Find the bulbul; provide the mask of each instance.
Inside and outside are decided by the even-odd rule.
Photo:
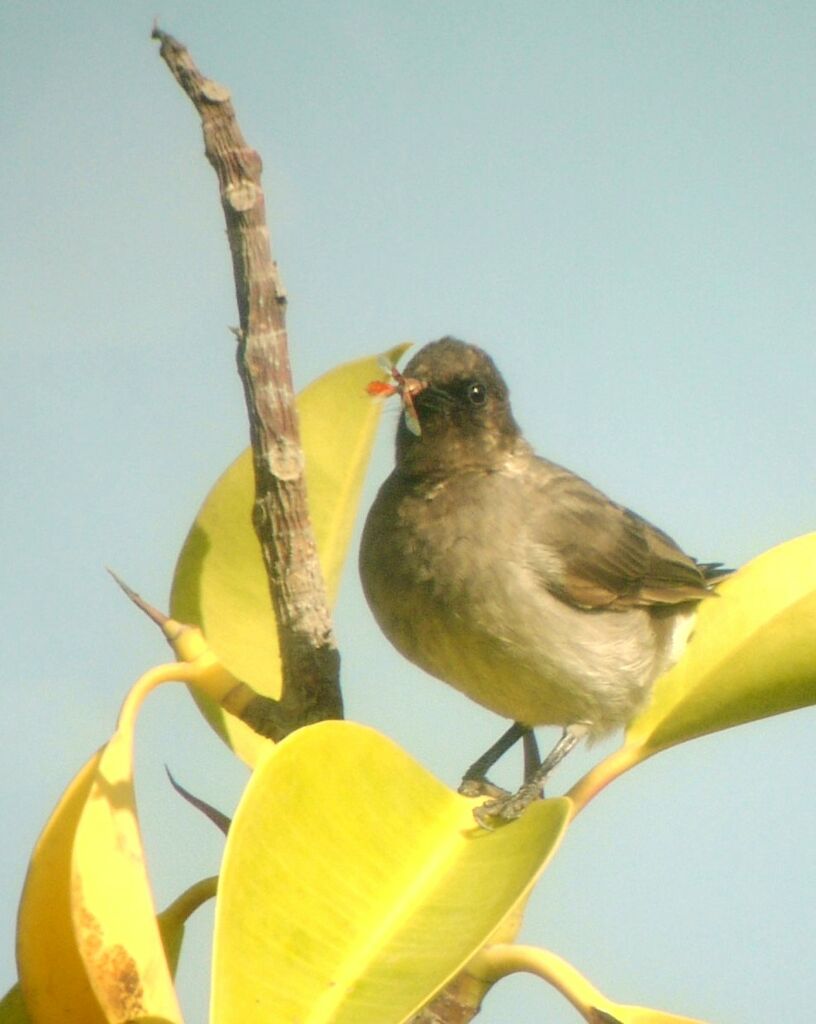
[[[467,775],[480,776],[514,740],[540,725],[561,725],[564,735],[542,766],[533,765],[524,787],[514,797],[487,804],[479,817],[513,818],[540,793],[543,778],[580,737],[598,738],[626,725],[647,700],[653,680],[675,662],[686,644],[698,603],[712,595],[712,581],[725,573],[718,563],[701,564],[685,554],[670,537],[572,472],[535,454],[513,418],[507,385],[490,357],[478,347],[447,336],[420,349],[390,391],[400,390],[405,408],[396,432],[396,465],[380,489],[363,529],[359,563],[362,585],[371,610],[385,635],[407,659],[514,724]]]

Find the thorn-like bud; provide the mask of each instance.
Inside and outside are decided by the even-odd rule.
[[[125,583],[110,567],[106,567],[107,571],[130,600],[156,624],[163,630],[170,617],[147,602],[136,592]]]

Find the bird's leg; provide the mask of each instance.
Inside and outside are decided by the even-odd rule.
[[[589,727],[582,722],[565,728],[559,740],[544,760],[516,793],[509,797],[490,800],[474,809],[474,816],[479,824],[490,829],[489,819],[508,821],[516,819],[533,802],[542,796],[544,783],[549,775],[554,769],[586,734]]]
[[[524,738],[525,750],[525,779],[527,778],[528,758],[528,736],[532,736],[531,728],[515,721],[490,748],[467,769],[458,788],[462,795],[473,797],[488,794],[498,797],[510,795],[490,783],[486,777],[488,771],[520,738]],[[534,750],[537,756],[537,748],[533,737]]]
[[[540,767],[542,762],[534,729],[530,728],[523,735],[524,763],[524,781],[528,782]]]
[[[535,787],[537,795],[541,792],[544,782],[559,763],[563,760],[586,733],[587,728],[584,724],[570,726],[564,729],[560,738],[544,760],[526,781],[525,786]]]

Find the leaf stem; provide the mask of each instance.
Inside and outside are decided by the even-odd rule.
[[[566,794],[573,803],[572,816],[573,818],[591,802],[604,788],[621,775],[645,759],[649,755],[641,746],[625,744],[588,771]]]
[[[587,1021],[597,1021],[596,1010],[613,1005],[586,978],[566,961],[550,951],[527,945],[502,944],[484,948],[469,965],[468,971],[492,984],[511,973],[524,972],[533,974],[546,981],[560,992]]]

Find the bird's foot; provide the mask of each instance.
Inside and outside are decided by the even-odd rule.
[[[543,790],[541,784],[537,781],[526,782],[515,794],[507,794],[491,799],[476,807],[473,812],[475,819],[479,826],[488,830],[493,830],[497,825],[517,819],[530,804],[543,797]]]
[[[486,778],[470,778],[465,775],[458,788],[458,793],[466,797],[475,798],[486,796],[490,798],[490,802],[506,800],[512,796],[510,792],[494,784]]]
[[[553,770],[588,730],[586,723],[577,723],[564,729],[561,737],[545,759],[528,776],[522,786],[515,794],[502,796],[487,801],[475,808],[473,813],[478,825],[491,831],[496,825],[517,819],[529,805],[544,796],[544,785]]]

